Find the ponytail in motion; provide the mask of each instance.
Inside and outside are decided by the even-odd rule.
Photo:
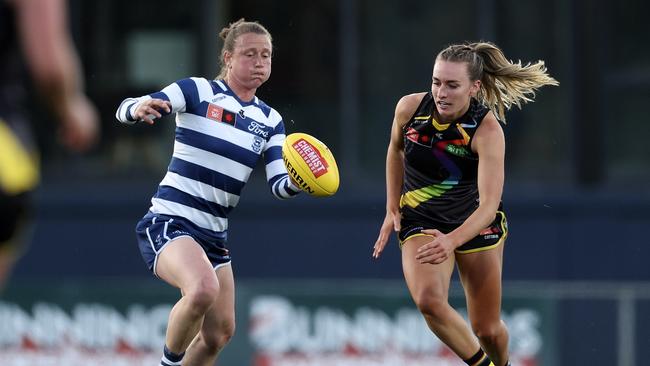
[[[521,61],[515,63],[507,59],[501,49],[489,42],[478,42],[452,45],[441,51],[437,56],[436,60],[455,62],[467,62],[469,77],[471,81],[480,80],[481,84],[477,99],[496,113],[498,119],[505,122],[505,111],[515,105],[521,109],[521,104],[533,101],[536,90],[545,85],[559,86],[559,82],[548,74],[543,59],[533,64],[522,65]]]

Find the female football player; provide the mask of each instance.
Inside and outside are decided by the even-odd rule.
[[[545,85],[559,85],[547,72],[543,61],[525,65],[509,61],[500,49],[491,43],[481,42],[451,45],[437,55],[433,70],[431,91],[403,96],[396,106],[386,164],[387,198],[387,212],[374,248],[373,257],[380,257],[392,230],[397,231],[402,253],[403,273],[412,298],[432,331],[454,352],[470,366],[508,365],[508,332],[500,317],[503,243],[507,235],[506,217],[501,205],[504,176],[505,140],[499,121],[505,121],[504,111],[512,106],[531,101],[536,89]],[[448,290],[454,265],[458,266],[460,276],[465,292],[472,333],[461,316],[448,303]]]
[[[219,352],[233,335],[235,326],[234,284],[230,253],[226,245],[229,212],[237,205],[241,191],[259,159],[264,158],[268,183],[273,194],[279,198],[289,198],[301,191],[291,183],[282,161],[281,148],[286,136],[281,115],[256,97],[256,91],[271,75],[272,39],[270,34],[261,24],[240,19],[222,30],[220,35],[224,42],[221,54],[221,73],[214,81],[201,78],[182,79],[153,94],[124,100],[116,112],[117,119],[125,123],[145,122],[151,124],[163,115],[176,113],[176,133],[173,155],[167,172],[153,198],[149,211],[137,225],[136,230],[141,253],[150,270],[165,282],[180,289],[182,296],[170,313],[161,365],[213,365]]]

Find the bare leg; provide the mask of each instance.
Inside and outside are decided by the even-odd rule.
[[[234,334],[235,326],[235,317],[234,282],[232,269],[230,265],[226,265],[216,270],[220,285],[220,291],[219,296],[216,301],[206,314],[201,329],[192,342],[187,350],[183,363],[184,366],[213,366],[219,353],[228,342]]]
[[[405,242],[402,248],[402,259],[404,275],[410,292],[416,305],[424,317],[430,329],[435,333],[437,337],[455,352],[461,359],[467,359],[473,356],[479,348],[479,344],[465,321],[448,303],[448,292],[451,275],[454,269],[454,256],[450,257],[447,261],[439,265],[425,264],[420,264],[415,258],[418,248],[424,244],[431,241],[431,237],[425,236],[417,236]]]
[[[168,244],[159,256],[156,268],[156,274],[171,285],[180,288],[183,297],[175,304],[170,314],[166,337],[166,345],[171,352],[178,354],[184,352],[201,327],[205,314],[215,303],[220,291],[219,282],[210,262],[199,244],[189,237],[181,237]]]
[[[16,256],[12,248],[10,248],[11,243],[3,243],[0,246],[0,295],[4,288],[4,287],[8,280],[12,270],[16,261]]]
[[[460,275],[466,295],[469,316],[473,330],[483,348],[495,365],[502,366],[508,361],[508,331],[500,317],[502,289],[501,280],[503,253],[503,244],[493,249],[467,254],[457,254],[457,259]]]

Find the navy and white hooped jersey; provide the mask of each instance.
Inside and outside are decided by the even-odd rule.
[[[293,197],[301,191],[290,183],[282,158],[282,145],[286,137],[283,121],[279,113],[256,97],[250,102],[241,101],[223,80],[209,80],[202,78],[188,78],[177,81],[158,92],[138,98],[126,98],[116,112],[116,118],[123,123],[135,124],[132,114],[141,102],[154,98],[162,99],[171,102],[171,113],[176,113],[176,128],[173,155],[166,174],[152,200],[150,212],[186,218],[201,228],[216,232],[226,231],[228,227],[227,215],[237,204],[242,190],[260,157],[264,156],[267,181],[274,196],[281,199]]]

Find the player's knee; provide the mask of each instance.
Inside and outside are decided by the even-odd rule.
[[[228,344],[234,335],[235,333],[235,325],[234,321],[232,321],[225,325],[221,328],[218,334],[217,341],[217,346],[221,348],[222,348],[227,344]]]
[[[186,296],[190,306],[193,310],[200,314],[204,314],[217,299],[219,291],[219,285],[215,278],[214,280],[206,279],[201,281],[196,285],[186,291]]]
[[[483,344],[496,344],[499,340],[505,333],[505,329],[500,322],[472,322],[472,328],[474,333],[479,339]]]
[[[449,306],[445,298],[437,295],[431,292],[426,291],[419,293],[414,296],[414,301],[417,307],[421,313],[425,316],[435,319],[441,319],[445,317]]]
[[[203,339],[205,345],[210,353],[217,353],[227,345],[234,335],[235,331],[235,324],[234,320],[222,322],[217,329],[216,329],[210,334]]]

